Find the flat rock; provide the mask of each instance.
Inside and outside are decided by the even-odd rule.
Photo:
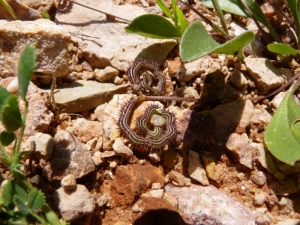
[[[279,69],[274,67],[270,61],[264,58],[245,58],[245,64],[249,72],[249,73],[254,80],[261,94],[266,94],[270,92],[270,90],[272,90],[280,87],[284,82],[284,80],[283,75],[289,78],[293,75],[292,74],[290,70],[286,69]]]
[[[37,42],[37,65],[35,70],[41,72],[45,71],[48,72],[52,72],[54,76],[59,77],[68,75],[69,70],[68,63],[68,48],[71,38],[64,28],[59,26],[47,19],[40,19],[33,21],[12,21],[0,20],[0,73],[2,77],[15,76],[15,71],[17,71],[17,64],[21,51],[29,44]]]
[[[90,194],[87,188],[83,185],[78,184],[75,189],[69,190],[62,187],[58,189],[54,192],[52,196],[52,200],[55,206],[58,210],[63,219],[67,221],[72,221],[79,218],[91,213],[94,211],[95,205],[94,199],[92,194]]]
[[[55,143],[52,156],[50,161],[46,165],[43,170],[43,174],[49,181],[56,180],[60,180],[64,177],[72,173],[76,179],[83,177],[91,172],[95,170],[95,165],[89,152],[82,143],[77,140],[78,139],[68,132],[63,130],[59,130],[56,134],[54,138]]]
[[[109,101],[115,94],[125,93],[127,90],[128,84],[120,85],[116,85],[109,83],[100,83],[96,81],[90,81],[78,80],[65,87],[60,88],[56,88],[57,92],[54,95],[57,106],[61,108],[61,112],[65,112],[70,113],[79,112],[92,109],[104,103]]]
[[[162,168],[160,168],[150,165],[142,165],[132,164],[134,165],[119,166],[117,167],[114,179],[111,184],[111,195],[113,202],[117,205],[125,206],[127,205],[131,205],[134,201],[137,196],[145,192],[150,189],[153,183],[160,183],[162,186],[164,183],[164,176]]]
[[[167,55],[173,48],[176,44],[176,40],[162,40],[146,38],[133,34],[126,33],[125,28],[127,25],[123,20],[108,20],[106,15],[96,11],[69,2],[71,6],[67,7],[68,13],[67,13],[62,9],[58,10],[55,22],[63,27],[68,31],[72,33],[72,39],[79,43],[79,48],[83,53],[86,60],[95,68],[103,68],[107,66],[112,66],[116,68],[120,71],[126,71],[130,64],[137,58],[141,58],[160,63],[165,59]],[[87,0],[83,4],[131,21],[138,16],[147,13],[144,9],[138,6],[128,4],[122,5],[116,5],[110,0],[103,1],[91,0]],[[80,36],[82,34],[90,37]]]
[[[256,225],[256,218],[253,212],[249,209],[243,205],[219,190],[213,186],[202,186],[193,184],[189,187],[176,187],[170,184],[165,186],[165,193],[168,194],[177,199],[178,203],[178,210],[185,222],[192,225],[196,224],[215,225]]]

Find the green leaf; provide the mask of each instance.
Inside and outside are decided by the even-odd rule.
[[[163,17],[158,15],[150,14],[146,14],[136,18],[126,27],[125,28],[126,32],[131,33],[137,34],[145,37],[161,39],[177,39],[181,36],[179,31],[170,21]]]
[[[43,193],[37,190],[33,190],[29,192],[28,197],[28,206],[31,210],[35,210],[40,208],[45,202],[45,197]]]
[[[8,146],[10,144],[15,140],[16,136],[14,133],[10,132],[3,131],[2,133],[1,131],[0,138],[0,142],[2,146]]]
[[[273,27],[268,20],[262,11],[260,7],[256,2],[255,0],[245,0],[246,3],[249,8],[253,14],[256,19],[260,22],[267,27],[270,33],[276,41],[277,42],[281,42],[278,36]]]
[[[2,191],[2,196],[5,202],[9,204],[11,204],[13,203],[13,199],[14,195],[18,195],[23,201],[26,201],[26,192],[15,182],[17,181],[12,180],[8,180],[6,184],[3,186]]]
[[[300,42],[299,41],[300,35],[300,22],[299,5],[299,1],[293,0],[287,0],[287,2],[294,18],[294,23],[296,27],[296,31],[298,39],[298,42]],[[298,44],[299,47],[299,43]]]
[[[241,49],[247,45],[252,41],[253,41],[255,36],[253,32],[251,31],[247,31],[221,45],[213,50],[214,53],[218,53],[229,54],[234,55],[235,54]]]
[[[173,22],[175,23],[175,27],[178,28],[178,24],[177,11],[176,13],[177,9],[176,11],[177,7],[176,9],[177,4],[176,6],[176,0],[171,0],[172,9],[174,18]]]
[[[293,98],[293,94],[295,87],[300,85],[298,84],[292,86],[285,96],[277,110],[268,125],[265,132],[264,136],[264,140],[267,147],[272,154],[279,160],[285,163],[292,165],[298,160],[300,160],[300,124],[298,121],[300,114],[300,108],[296,103]]]
[[[2,118],[2,122],[7,132],[13,132],[20,128],[22,124],[22,119],[20,111],[18,105],[17,96],[13,95],[11,95],[7,100],[6,105],[3,106],[1,114]]]
[[[7,100],[12,94],[6,90],[6,89],[1,86],[0,87],[0,121],[2,121],[2,116],[1,114],[3,113],[1,113],[4,106],[6,105],[7,101]]]
[[[173,20],[173,19],[172,15],[170,11],[164,3],[160,0],[156,0],[156,2],[161,9],[164,13],[166,15],[171,19]]]
[[[200,21],[195,21],[187,27],[185,32],[182,37],[180,45],[180,55],[183,61],[191,61],[201,57],[205,55],[213,53],[234,54],[241,50],[245,46],[249,43],[254,39],[254,34],[252,31],[248,31],[233,39],[221,45],[218,43],[209,35]]]
[[[249,17],[248,13],[245,11],[243,5],[239,2],[232,0],[233,1],[227,0],[218,0],[220,6],[222,10],[227,12],[242,16],[247,17]],[[211,0],[202,0],[203,5],[204,5],[209,8],[214,8],[213,4]]]
[[[180,44],[180,54],[181,58],[185,61],[190,61],[201,57],[210,53],[215,47],[219,46],[219,44],[210,37],[212,36],[209,35],[200,21],[195,21],[189,25],[186,29],[182,37]]]
[[[4,10],[7,10],[13,18],[15,20],[17,20],[17,18],[13,10],[7,2],[6,0],[0,0],[0,4],[6,9]]]
[[[21,199],[20,196],[16,195],[14,197],[14,201],[19,210],[19,211],[21,214],[26,216],[27,215],[30,213],[30,210],[26,204],[26,201],[23,201],[22,197]]]
[[[35,47],[37,43],[36,42],[29,45],[22,51],[18,66],[18,76],[19,90],[21,98],[24,100],[26,99],[26,95],[30,80],[36,66],[36,51]]]
[[[188,25],[188,24],[185,19],[185,17],[183,13],[180,8],[176,5],[176,12],[179,24],[180,25],[180,29],[181,35],[183,34]]]
[[[279,43],[275,43],[277,44],[271,44],[267,45],[268,50],[275,53],[283,55],[288,55],[290,54],[295,56],[298,52],[298,51],[291,47],[285,44]]]

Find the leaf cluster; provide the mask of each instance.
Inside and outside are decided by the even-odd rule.
[[[0,162],[9,169],[11,176],[2,187],[2,193],[0,199],[0,224],[32,224],[36,223],[43,224],[49,224],[53,225],[66,224],[65,222],[61,222],[45,201],[45,195],[40,191],[35,189],[27,179],[21,169],[21,161],[27,152],[20,152],[20,148],[25,128],[25,124],[28,107],[26,96],[30,80],[35,68],[36,62],[36,51],[35,47],[36,43],[32,43],[26,47],[21,54],[18,66],[18,75],[19,97],[25,102],[25,108],[22,116],[18,104],[18,96],[9,92],[0,85],[0,119],[5,129],[0,135]],[[7,151],[6,146],[13,145],[13,151],[11,152]],[[19,130],[19,134],[17,137],[14,132]]]

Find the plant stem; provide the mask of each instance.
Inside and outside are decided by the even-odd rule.
[[[223,29],[226,33],[228,36],[228,31],[227,26],[225,21],[224,16],[219,4],[218,0],[212,0],[214,7],[220,19]]]
[[[215,30],[221,34],[225,37],[227,38],[225,39],[229,39],[229,38],[225,31],[220,28],[220,27],[215,24],[214,24],[208,19],[203,15],[191,6],[185,2],[181,0],[178,0],[182,3],[195,13],[201,18]]]
[[[25,98],[25,107],[22,119],[22,124],[20,128],[20,132],[19,137],[17,140],[17,144],[15,148],[14,147],[13,156],[14,158],[20,151],[22,140],[24,135],[26,119],[28,111],[28,102]]]

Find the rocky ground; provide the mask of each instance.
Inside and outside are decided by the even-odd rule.
[[[296,68],[291,69],[266,55],[260,40],[256,39],[257,58],[251,57],[251,51],[247,50],[248,57],[242,62],[235,56],[215,54],[187,63],[179,61],[177,41],[149,39],[126,33],[124,27],[137,16],[146,13],[162,13],[153,1],[106,1],[86,0],[80,3],[107,13],[107,15],[69,1],[61,2],[51,0],[40,2],[27,0],[21,2],[10,1],[21,21],[11,21],[9,15],[0,8],[0,62],[0,83],[9,90],[13,89],[17,61],[22,50],[27,44],[37,41],[37,66],[28,94],[29,107],[23,149],[28,151],[31,141],[35,141],[36,151],[32,167],[28,167],[28,160],[24,163],[26,172],[30,174],[30,180],[47,194],[49,202],[58,215],[73,224],[152,224],[191,224],[266,225],[270,224],[295,225],[300,223],[300,163],[292,167],[282,163],[272,156],[264,144],[264,131],[284,96],[284,92],[258,102],[253,101],[253,97],[266,95],[281,86],[297,72]],[[126,70],[137,58],[158,62],[161,71],[167,79],[167,95],[173,95],[198,98],[199,102],[157,102],[176,115],[177,139],[165,148],[161,155],[138,151],[121,135],[117,123],[122,104],[133,96]],[[225,14],[231,36],[236,36],[246,28],[258,32],[252,21],[234,17]],[[217,24],[218,17],[198,1],[192,5]],[[285,21],[274,11],[264,10],[274,22],[284,26]],[[197,15],[180,5],[189,22],[198,19]],[[144,102],[134,112],[132,120],[142,113],[149,102]],[[0,165],[1,182],[9,177],[8,171]],[[52,21],[42,18],[43,9],[50,13]],[[50,91],[55,77],[55,91]],[[207,30],[213,35],[213,30],[207,25]],[[283,38],[290,40],[290,35],[284,34]]]

